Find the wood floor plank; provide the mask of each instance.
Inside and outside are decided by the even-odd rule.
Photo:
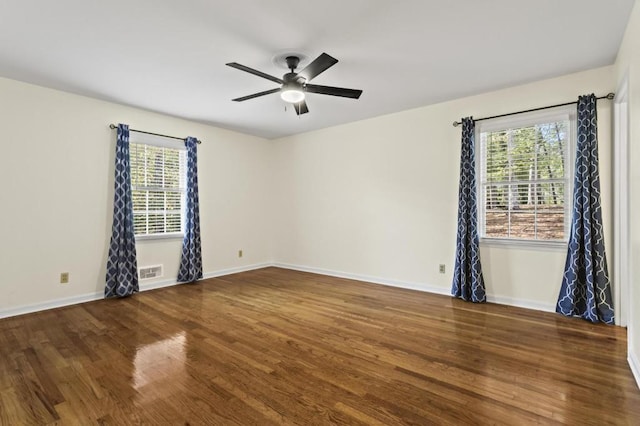
[[[536,311],[492,304],[474,305],[449,297],[276,268],[266,268],[143,293],[124,299],[106,300],[0,320],[0,424],[103,425],[167,424],[196,425],[318,425],[539,424],[640,424],[640,393],[626,361],[626,330]]]

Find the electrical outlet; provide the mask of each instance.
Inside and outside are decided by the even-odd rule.
[[[439,267],[439,273],[444,274],[445,272],[445,264],[440,264]]]
[[[239,250],[238,251],[238,257],[241,258],[243,257],[243,250],[241,249]]]
[[[62,272],[60,275],[60,283],[63,284],[68,284],[69,282],[69,273],[67,272]]]

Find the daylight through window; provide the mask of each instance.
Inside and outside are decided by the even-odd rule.
[[[130,143],[130,149],[131,179],[133,203],[134,227],[136,237],[157,235],[178,234],[182,232],[182,216],[185,191],[185,166],[186,154],[185,150],[169,148],[144,144]]]
[[[486,131],[480,130],[480,218],[481,238],[541,241],[567,241],[567,236],[570,201],[568,197],[570,189],[568,156],[572,123],[568,116],[566,118],[546,120],[532,124],[505,127]]]

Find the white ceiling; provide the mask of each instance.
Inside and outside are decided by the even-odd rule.
[[[98,0],[1,0],[0,5],[0,76],[151,110],[268,138],[274,138],[372,117],[609,64],[614,62],[634,0],[324,0],[320,1],[294,0]],[[316,84],[362,89],[365,93],[357,100],[308,93],[309,114],[297,117],[276,94],[238,103],[230,99],[277,87],[275,83],[224,65],[234,61],[279,77],[288,71],[274,64],[273,57],[284,52],[301,52],[311,60],[324,51],[341,61],[312,81]]]

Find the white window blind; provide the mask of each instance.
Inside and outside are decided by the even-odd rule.
[[[171,234],[178,234],[183,232],[183,208],[186,184],[186,150],[139,143],[130,143],[130,155],[134,226],[135,236],[159,236]]]
[[[570,180],[569,147],[571,143],[572,121],[567,114],[523,124],[516,122],[490,126],[480,130],[479,206],[480,237],[490,239],[561,242],[567,240],[570,215]]]

